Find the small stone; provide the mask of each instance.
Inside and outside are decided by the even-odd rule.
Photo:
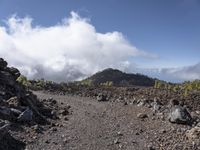
[[[8,104],[12,107],[16,107],[20,106],[20,102],[18,98],[16,97],[18,96],[13,96],[15,97],[11,97],[8,101],[7,99]]]
[[[55,123],[52,122],[51,125],[51,127],[55,127],[56,126]]]
[[[124,106],[128,105],[128,103],[126,102],[124,102]]]
[[[140,133],[138,132],[136,132],[135,135],[140,135]]]
[[[49,140],[45,140],[45,143],[48,144],[50,143]]]
[[[60,137],[65,138],[65,135],[64,134]]]
[[[70,120],[68,118],[68,117],[65,116],[64,119],[66,121]]]
[[[161,134],[166,133],[166,130],[164,129],[162,129],[158,132]]]
[[[97,97],[97,101],[107,101],[107,98],[104,94],[100,93],[99,93]]]
[[[182,149],[183,149],[183,145],[179,143],[178,143],[174,145],[173,149],[177,150]]]
[[[66,109],[62,109],[62,111],[61,109],[59,113],[64,116],[68,115],[69,113],[70,112]]]
[[[56,132],[57,130],[57,128],[51,128],[51,131]]]
[[[144,118],[148,118],[147,114],[142,113],[138,113],[140,114],[137,114],[137,118],[144,119]]]
[[[124,135],[119,131],[118,133],[117,131],[117,135],[122,136]]]
[[[119,142],[120,144],[119,139],[115,139],[114,142],[114,144],[119,144]]]
[[[163,122],[165,119],[164,115],[161,115],[160,118]]]
[[[121,149],[122,148],[122,144],[119,144],[119,148]]]
[[[146,104],[142,101],[138,103],[137,106],[140,106],[138,107],[143,106]]]
[[[68,139],[67,141],[67,138],[64,138],[63,141],[65,143],[67,143]]]
[[[39,125],[35,125],[33,128],[36,133],[42,132],[41,131]]]
[[[149,144],[145,147],[147,147],[147,150],[154,150],[153,145],[151,142],[150,144]]]
[[[138,143],[134,140],[131,142],[135,144]]]
[[[55,126],[59,127],[61,125],[58,123],[56,123]]]
[[[189,140],[198,139],[200,138],[200,127],[195,127],[190,130],[186,131],[186,136]]]
[[[198,127],[200,127],[200,122],[199,122],[195,125]]]
[[[196,114],[200,114],[200,111],[196,111]]]
[[[171,100],[170,101],[170,105],[173,106],[179,105],[179,101],[174,99],[173,99]]]
[[[53,143],[54,145],[58,145],[58,143],[54,141]]]

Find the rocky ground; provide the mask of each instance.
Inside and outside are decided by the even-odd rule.
[[[172,150],[184,150],[182,149],[193,150],[200,149],[198,137],[199,135],[199,129],[198,124],[195,128],[187,124],[189,120],[183,121],[183,124],[171,123],[168,119],[168,110],[155,111],[153,107],[148,108],[144,105],[139,105],[131,103],[114,102],[110,101],[100,102],[97,99],[77,96],[61,95],[56,95],[45,92],[34,92],[39,98],[44,99],[51,97],[57,100],[58,104],[63,106],[70,107],[70,114],[65,117],[60,116],[60,120],[56,120],[56,125],[45,130],[41,133],[36,135],[34,140],[26,146],[27,149],[31,149],[68,150],[81,150],[85,149],[92,150],[114,150],[118,149],[151,150],[155,149]]]
[[[141,87],[87,87],[83,86],[73,87],[68,87],[67,91],[48,90],[44,91],[29,91],[15,80],[20,76],[19,71],[15,68],[8,67],[6,62],[0,58],[0,150],[92,150],[116,150],[116,149],[131,150],[196,150],[200,149],[200,95],[199,93],[191,93],[186,97],[178,93],[151,88]]]

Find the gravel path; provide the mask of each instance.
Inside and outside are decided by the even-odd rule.
[[[174,137],[171,129],[173,126],[167,121],[160,119],[154,119],[153,112],[149,108],[143,107],[139,107],[135,105],[124,105],[121,103],[103,102],[99,102],[94,99],[79,97],[63,96],[41,93],[43,92],[34,92],[39,98],[43,99],[51,97],[57,101],[61,105],[65,106],[70,105],[72,113],[64,119],[58,120],[56,125],[50,129],[45,131],[37,136],[35,141],[27,145],[27,149],[36,150],[40,149],[49,150],[115,150],[119,149],[128,150],[144,150],[154,148],[150,146],[152,145],[156,146],[160,149],[172,149],[169,144],[176,145],[176,140],[170,141],[169,137]],[[142,119],[137,116],[140,112],[148,115],[147,118]]]

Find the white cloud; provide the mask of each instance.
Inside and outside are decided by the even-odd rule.
[[[129,67],[130,63],[129,61],[130,57],[140,56],[143,57],[155,57],[155,56],[139,50],[128,42],[124,37],[122,33],[116,31],[105,33],[98,33],[87,18],[81,18],[76,12],[71,12],[71,17],[63,19],[62,23],[50,27],[32,26],[32,18],[28,17],[20,18],[15,15],[11,17],[7,20],[7,26],[0,26],[0,56],[6,59],[9,63],[11,65],[19,68],[22,73],[30,78],[45,78],[49,80],[60,81],[76,80],[89,75],[104,68],[111,67],[122,69]]]
[[[159,73],[164,74],[170,77],[171,79],[176,80],[183,80],[181,81],[187,80],[191,80],[200,79],[200,63],[190,66],[188,66],[180,68],[171,68],[161,69],[161,72]]]

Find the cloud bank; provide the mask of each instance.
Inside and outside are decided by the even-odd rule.
[[[20,18],[14,15],[6,21],[7,26],[0,26],[0,56],[6,59],[10,65],[19,68],[22,73],[30,78],[42,78],[59,82],[64,81],[78,80],[105,68],[110,67],[126,70],[130,65],[130,58],[133,57],[156,57],[155,56],[139,50],[134,46],[129,43],[122,33],[115,31],[114,32],[102,33],[97,32],[94,26],[90,22],[89,18],[81,18],[76,12],[71,12],[71,16],[62,20],[62,22],[50,27],[33,26],[31,17]]]
[[[168,78],[171,78],[173,82],[174,81],[178,81],[191,80],[200,79],[200,63],[190,66],[188,66],[180,68],[168,68],[162,69],[160,70],[160,74],[163,75],[168,76]]]
[[[200,79],[200,63],[197,63],[197,64],[189,66],[182,67],[176,68],[135,68],[136,72],[140,72],[144,74],[146,74],[152,77],[155,77],[159,79],[171,82],[177,82],[190,81],[198,79]]]

